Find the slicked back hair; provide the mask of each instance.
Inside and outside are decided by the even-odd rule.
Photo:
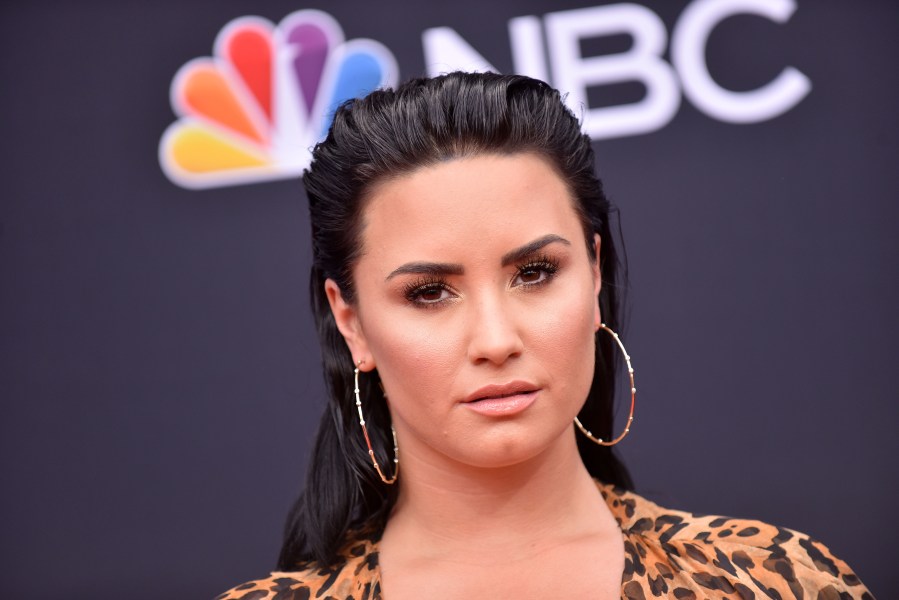
[[[615,214],[595,173],[594,156],[589,138],[581,132],[580,125],[557,91],[541,81],[522,76],[457,72],[433,78],[413,79],[394,89],[379,90],[339,106],[326,139],[315,146],[312,163],[302,177],[310,206],[313,258],[310,286],[312,307],[320,341],[328,404],[320,422],[306,475],[305,487],[289,514],[277,568],[288,571],[311,560],[322,566],[332,566],[348,531],[369,527],[382,528],[396,499],[396,486],[385,486],[372,467],[356,414],[353,386],[353,359],[336,325],[323,287],[327,278],[335,280],[346,302],[357,301],[351,273],[360,255],[362,216],[368,194],[378,182],[457,158],[494,154],[534,153],[547,160],[567,184],[584,231],[584,240],[590,257],[595,259],[594,233],[599,233],[602,285],[598,300],[605,324],[618,331],[621,327],[626,267],[613,239],[621,233],[609,223]],[[609,440],[612,434],[615,380],[619,360],[611,337],[601,331],[596,336],[596,357],[593,384],[578,418],[596,435]],[[360,391],[366,402],[366,424],[380,465],[393,465],[389,412],[376,370],[360,380]],[[578,449],[591,476],[629,489],[633,487],[627,469],[610,448],[598,446],[578,434]]]

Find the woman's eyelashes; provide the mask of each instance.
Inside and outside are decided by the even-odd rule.
[[[455,295],[451,291],[446,281],[439,277],[429,277],[431,276],[413,280],[403,286],[403,294],[407,301],[418,307],[429,308],[444,302]]]
[[[518,265],[516,273],[511,285],[530,288],[548,283],[555,275],[559,269],[559,261],[544,255],[542,256],[528,260],[523,264]]]
[[[437,276],[428,276],[410,281],[403,286],[402,292],[405,299],[415,307],[424,308],[433,308],[459,296],[444,278]],[[530,291],[550,282],[559,270],[559,261],[548,256],[544,255],[535,258],[529,259],[516,266],[516,270],[510,283],[511,287]]]

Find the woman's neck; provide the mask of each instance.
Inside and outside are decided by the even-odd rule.
[[[396,543],[423,558],[440,558],[452,560],[464,556],[466,561],[490,560],[501,552],[505,560],[510,560],[510,548],[523,560],[553,544],[564,543],[585,536],[609,534],[610,524],[614,526],[601,495],[581,461],[573,431],[540,455],[522,463],[502,468],[483,469],[429,460],[425,457],[404,455],[399,497],[384,534],[384,543]]]

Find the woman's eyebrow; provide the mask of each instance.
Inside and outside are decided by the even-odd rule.
[[[436,276],[453,275],[461,275],[465,272],[463,266],[458,264],[427,262],[411,262],[403,265],[394,270],[386,277],[385,281],[388,281],[394,277],[399,275],[410,274],[416,274]]]
[[[465,273],[462,265],[453,263],[443,263],[418,261],[404,264],[391,272],[384,280],[387,281],[399,275],[413,274],[437,276],[454,275],[461,275]],[[500,263],[504,266],[523,260],[551,243],[561,243],[570,246],[570,241],[556,234],[548,234],[511,251],[503,255]]]
[[[503,255],[501,264],[504,266],[521,261],[549,244],[558,242],[570,246],[570,242],[566,239],[556,234],[548,234],[537,239],[507,253]]]

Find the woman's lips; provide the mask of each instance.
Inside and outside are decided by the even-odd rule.
[[[484,386],[471,394],[462,402],[467,408],[481,414],[491,416],[504,416],[516,414],[525,410],[536,400],[540,389],[531,383],[517,381],[506,384]]]

